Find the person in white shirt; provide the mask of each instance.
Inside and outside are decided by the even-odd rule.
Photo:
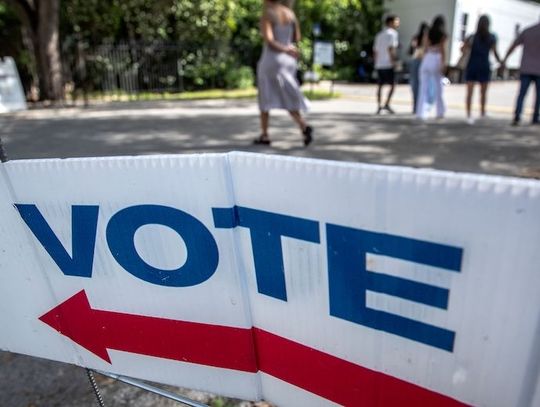
[[[399,27],[400,21],[398,17],[394,15],[388,15],[385,21],[385,28],[378,33],[375,39],[373,50],[374,54],[375,65],[378,75],[378,84],[377,97],[378,105],[377,114],[379,114],[384,110],[390,113],[394,113],[393,109],[389,105],[394,91],[395,79],[395,74],[394,67],[397,60],[397,49],[399,44],[397,28]],[[384,105],[381,104],[382,96],[382,88],[385,84],[390,85],[390,89]]]

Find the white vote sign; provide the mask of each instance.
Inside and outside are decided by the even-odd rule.
[[[26,100],[15,62],[12,57],[5,57],[0,59],[0,113],[22,110],[26,110]]]
[[[0,310],[0,349],[37,356],[144,379],[253,400],[265,399],[282,406],[355,405],[538,406],[540,337],[540,250],[540,185],[539,181],[240,153],[201,155],[18,161],[2,164],[0,183]]]

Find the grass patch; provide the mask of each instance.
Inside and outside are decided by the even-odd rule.
[[[254,87],[249,89],[237,89],[233,90],[215,89],[196,91],[187,91],[179,93],[172,93],[168,92],[160,93],[149,92],[133,93],[115,92],[93,93],[89,95],[90,99],[110,101],[152,101],[175,100],[196,100],[219,99],[246,99],[255,98],[257,93]]]
[[[312,100],[325,100],[336,99],[341,97],[341,94],[338,92],[332,92],[324,90],[318,89],[310,90],[310,89],[306,87],[303,91],[304,95],[309,99]]]
[[[257,95],[257,88],[249,88],[247,89],[235,89],[231,90],[219,89],[213,89],[197,91],[189,91],[178,93],[158,93],[142,92],[137,94],[119,93],[94,93],[89,95],[91,100],[120,101],[137,101],[190,100],[234,99],[255,99]],[[304,95],[311,100],[328,100],[342,96],[337,92],[331,93],[325,90],[315,89],[312,90],[307,87],[303,91]]]

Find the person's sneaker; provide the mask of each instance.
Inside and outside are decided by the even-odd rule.
[[[514,127],[519,126],[520,122],[519,119],[514,119],[511,124],[511,126],[513,126]]]
[[[475,119],[472,117],[468,117],[466,121],[468,125],[474,125],[475,123]]]
[[[380,115],[383,109],[382,107],[378,107],[377,112],[376,110],[376,115]]]
[[[540,125],[540,121],[536,120],[533,120],[531,123],[531,125],[536,126]]]
[[[391,114],[395,114],[395,112],[389,105],[385,105],[384,108],[384,110],[388,111]]]

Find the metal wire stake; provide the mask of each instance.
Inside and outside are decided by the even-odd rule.
[[[3,146],[2,140],[0,138],[0,161],[3,162],[7,162],[8,160],[5,150]]]
[[[92,370],[86,368],[86,371],[87,375],[92,387],[99,406],[100,407],[105,407],[105,405],[101,394],[94,376]]]
[[[94,371],[99,374],[116,380],[144,390],[158,395],[178,402],[190,407],[208,407],[208,405],[190,399],[185,397],[150,385],[141,381],[136,380],[128,377],[96,370]]]

